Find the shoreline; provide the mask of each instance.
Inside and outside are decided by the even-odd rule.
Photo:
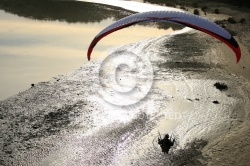
[[[135,152],[142,141],[147,142],[153,138],[157,132],[157,125],[166,125],[157,120],[158,117],[151,122],[147,118],[154,118],[154,114],[150,114],[151,104],[146,102],[153,98],[153,92],[144,102],[145,106],[140,105],[137,107],[148,110],[145,114],[133,108],[128,107],[130,112],[127,112],[126,108],[119,109],[108,106],[105,110],[112,109],[117,109],[123,113],[118,114],[113,123],[115,124],[115,120],[122,121],[121,128],[110,126],[100,133],[87,138],[78,133],[88,131],[92,126],[105,124],[105,119],[95,119],[90,116],[102,115],[104,113],[109,122],[110,112],[105,112],[101,106],[106,106],[106,104],[93,98],[95,89],[93,83],[97,78],[95,74],[99,72],[94,68],[94,64],[88,63],[85,67],[90,71],[84,71],[84,66],[68,76],[58,76],[47,82],[42,82],[30,89],[8,99],[1,103],[1,115],[0,122],[4,124],[6,132],[9,126],[13,133],[17,135],[8,146],[6,142],[1,144],[6,148],[3,156],[8,155],[16,155],[14,159],[19,159],[18,163],[26,163],[22,159],[32,154],[34,149],[39,152],[30,158],[34,158],[41,156],[38,149],[46,145],[45,150],[53,153],[53,149],[57,154],[43,154],[45,158],[36,159],[37,163],[51,164],[57,161],[68,164],[66,160],[72,160],[78,162],[84,161],[96,165],[101,164],[96,161],[90,161],[87,159],[81,159],[87,151],[89,153],[88,157],[99,157],[103,163],[108,164],[114,160],[118,159],[124,160],[125,152]],[[249,163],[248,155],[250,150],[249,141],[250,136],[249,117],[249,101],[248,99],[250,86],[249,81],[249,46],[244,42],[239,44],[243,47],[242,59],[239,64],[235,64],[234,54],[225,45],[200,33],[194,33],[195,38],[200,42],[205,39],[205,43],[210,46],[203,48],[210,50],[201,56],[195,56],[189,55],[189,58],[202,65],[196,70],[192,68],[184,74],[183,78],[186,85],[176,77],[170,83],[178,87],[181,91],[187,86],[191,89],[193,85],[196,89],[192,91],[179,92],[177,89],[170,95],[163,95],[158,86],[154,91],[165,97],[177,107],[179,101],[187,104],[194,103],[190,109],[197,107],[202,109],[205,105],[210,107],[214,112],[219,111],[223,112],[227,107],[232,116],[236,115],[236,119],[243,120],[243,122],[229,122],[224,127],[222,123],[217,125],[218,130],[212,128],[215,124],[205,124],[194,131],[183,128],[176,130],[180,133],[187,131],[191,135],[200,134],[200,130],[210,134],[212,129],[215,135],[202,135],[206,138],[210,138],[208,143],[202,150],[203,155],[191,156],[196,161],[203,160],[204,164],[211,165],[233,165],[242,162],[243,165]],[[146,154],[137,162],[142,165],[143,159],[148,159],[152,156],[159,155],[157,159],[148,162],[156,162],[159,158],[163,157],[158,151],[154,150],[155,154],[149,153],[153,150],[151,149],[152,145],[140,150],[145,150]],[[69,148],[74,147],[74,150],[70,149],[71,154],[67,153],[67,149],[57,146],[56,140],[63,136],[66,132],[69,137],[77,136],[68,140],[63,140]],[[224,93],[219,92],[212,84],[216,81],[226,81],[229,86],[230,90]],[[198,88],[200,84],[204,84],[203,90],[207,89],[213,91],[208,94],[198,94]],[[138,116],[138,113],[140,117],[127,124],[125,119],[117,118],[122,115],[129,118]],[[95,144],[99,144],[104,140],[111,144],[105,145],[100,149],[93,150]],[[219,110],[211,101],[220,99],[220,106],[225,109]],[[178,57],[171,57],[174,64],[181,70]],[[183,142],[187,143],[189,139],[194,137],[183,135]],[[202,119],[202,112],[196,112],[193,116]],[[200,74],[202,67],[208,67],[208,72]],[[94,76],[93,80],[88,80],[87,78],[79,79],[82,75],[91,77]],[[71,136],[69,130],[74,130],[77,128],[81,129]],[[241,115],[239,108],[245,109],[245,115]],[[25,146],[27,154],[20,154]],[[117,149],[112,149],[114,140],[119,142],[114,144]],[[86,146],[94,152],[87,150],[81,150]],[[171,67],[172,63],[165,63],[166,67]],[[165,105],[159,105],[156,109],[162,109]],[[210,126],[210,130],[204,131],[204,127]],[[144,134],[139,131],[145,129],[148,133]],[[182,41],[182,35],[186,38],[185,34],[181,34],[179,40]],[[176,158],[179,159],[185,156],[185,153]],[[229,105],[227,100],[232,101],[232,107]],[[159,99],[159,103],[163,104],[163,99]],[[64,160],[58,159],[60,157],[66,156]],[[211,20],[218,16],[211,15]],[[121,163],[127,163],[132,165],[128,160]],[[189,64],[189,61],[184,60],[185,64]],[[238,41],[244,40],[244,35]],[[115,155],[108,154],[109,150]],[[114,163],[120,165],[119,160]],[[250,25],[248,20],[245,26]],[[161,75],[159,78],[168,78]],[[2,112],[9,110],[5,115]],[[197,96],[199,96],[199,101],[196,101]],[[92,110],[97,108],[97,113]],[[88,87],[84,91],[83,86]],[[87,145],[93,143],[93,147]],[[97,156],[95,156],[95,150],[97,150]],[[107,136],[112,134],[111,139]],[[104,148],[105,154],[101,153]],[[53,142],[46,142],[51,139]],[[82,155],[77,152],[84,152]],[[173,72],[173,74],[178,74],[178,72]],[[107,135],[104,131],[108,130]],[[177,108],[181,110],[186,108]],[[159,119],[165,119],[159,116]],[[172,66],[174,70],[176,66]],[[134,113],[130,111],[138,111]],[[84,122],[80,121],[84,118]]]
[[[242,92],[240,97],[244,100],[239,102],[245,106],[241,109],[236,107],[234,111],[231,116],[243,116],[242,121],[238,124],[231,128],[231,126],[226,132],[219,135],[214,139],[210,140],[207,146],[206,145],[202,151],[204,156],[209,158],[207,164],[208,165],[248,165],[250,162],[249,155],[250,147],[249,143],[250,133],[249,111],[250,105],[249,97],[250,93],[249,88],[250,90],[250,71],[249,67],[250,61],[249,54],[250,47],[248,43],[250,41],[248,36],[250,35],[249,27],[250,17],[250,13],[243,12],[235,10],[230,9],[230,5],[226,5],[226,7],[220,6],[224,16],[220,17],[220,15],[211,14],[207,13],[206,17],[217,20],[222,20],[224,25],[231,30],[236,33],[236,39],[241,47],[242,57],[240,62],[236,65],[233,53],[222,43],[214,42],[215,46],[214,47],[219,55],[219,60],[224,63],[219,63],[222,69],[227,73],[235,77],[235,81],[238,85],[238,90]],[[246,23],[240,24],[242,23],[231,24],[224,20],[226,15],[226,19],[232,16],[238,20],[241,18],[245,18],[247,20]],[[245,80],[242,82],[238,80]]]

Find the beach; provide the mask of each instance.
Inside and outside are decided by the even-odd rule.
[[[232,122],[231,127],[225,129],[224,133],[220,135],[214,139],[211,139],[210,143],[202,150],[204,156],[208,156],[209,158],[207,165],[248,165],[249,161],[248,157],[249,155],[249,132],[250,134],[249,127],[249,77],[250,79],[249,70],[246,66],[249,64],[249,31],[248,29],[249,25],[243,24],[238,25],[229,23],[225,26],[230,29],[236,33],[236,37],[239,42],[241,48],[242,54],[242,61],[237,64],[233,63],[234,59],[228,57],[231,53],[220,43],[215,43],[215,49],[220,50],[216,55],[219,55],[220,61],[223,61],[222,68],[231,75],[235,75],[235,76],[243,79],[244,81],[238,84],[236,80],[233,81],[237,84],[237,88],[234,92],[240,91],[244,92],[238,97],[240,98],[239,103],[240,106],[235,106],[237,107],[232,109],[234,113],[230,115],[231,118],[240,119],[240,123],[232,124],[236,122]],[[237,19],[244,18],[248,20],[250,15],[246,10],[242,10],[234,6],[222,6],[221,4],[213,5],[209,4],[212,6],[220,7],[220,10],[224,11],[227,16],[233,17]],[[215,19],[223,19],[223,16],[209,15],[208,13],[208,18]]]
[[[240,87],[246,100],[240,99],[246,104],[242,104],[242,108],[237,107],[235,110],[236,114],[242,116],[242,120],[239,124],[234,127],[230,128],[225,134],[223,134],[215,139],[203,150],[204,154],[208,155],[211,159],[208,163],[208,165],[248,165],[249,161],[248,157],[249,155],[249,132],[250,134],[249,125],[249,71],[246,67],[249,62],[249,44],[247,44],[249,41],[249,32],[246,25],[242,25],[238,26],[233,25],[232,29],[236,31],[240,44],[242,51],[243,58],[246,58],[238,64],[232,64],[228,61],[225,65],[225,69],[230,72],[244,79],[245,81],[240,83]],[[222,57],[225,58],[230,54],[225,50],[222,49],[224,53]],[[223,47],[220,43],[216,46],[223,49]],[[236,11],[233,15],[237,16]],[[249,13],[246,17],[249,18]]]
[[[246,9],[214,2],[204,4],[212,11],[205,14],[200,10],[201,15],[213,21],[217,21],[235,34],[235,38],[241,47],[242,59],[237,64],[234,53],[223,43],[201,32],[186,28],[167,35],[158,36],[119,47],[110,49],[108,53],[111,58],[124,57],[129,62],[128,57],[136,56],[148,65],[145,72],[142,78],[136,79],[143,88],[148,88],[148,94],[144,97],[139,99],[134,95],[132,99],[140,101],[131,104],[129,100],[116,104],[108,99],[102,99],[107,95],[99,92],[109,88],[110,82],[105,80],[112,77],[112,70],[105,66],[106,56],[85,63],[78,69],[68,74],[56,76],[49,81],[38,83],[28,89],[0,102],[0,147],[4,150],[0,152],[0,165],[125,165],[246,165],[250,164],[249,154],[250,124],[249,119],[250,73],[249,63],[250,45],[249,31],[250,16]],[[163,135],[168,133],[178,141],[171,150],[169,155],[164,155],[157,143],[159,133]],[[124,85],[131,83],[128,78],[132,75],[121,73],[120,79]],[[231,15],[238,21],[242,18],[246,18],[244,23],[231,24],[227,20]],[[215,83],[223,83],[228,87],[225,91],[216,88]],[[215,7],[220,9],[220,15],[212,12]],[[193,11],[194,7],[186,6],[189,13]],[[144,75],[149,76],[153,72],[153,78],[146,78]],[[153,83],[145,86],[148,80]]]

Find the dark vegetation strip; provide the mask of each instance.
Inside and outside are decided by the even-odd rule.
[[[0,0],[0,9],[13,14],[24,17],[33,19],[42,20],[48,20],[55,21],[53,20],[65,21],[71,23],[82,22],[86,23],[97,22],[110,18],[114,18],[116,20],[120,19],[127,16],[136,13],[122,8],[107,5],[91,3],[87,2],[81,2],[73,0],[59,1],[61,0],[4,0]],[[171,26],[173,30],[181,29],[183,26],[167,23],[162,23],[158,22],[159,23],[142,23],[139,25],[148,26],[156,26],[160,29],[167,29]]]
[[[190,1],[182,0],[144,0],[144,2],[148,2],[151,3],[164,5],[171,6],[181,5],[182,6],[191,6],[196,8],[199,7],[198,4],[202,4],[201,5],[205,2],[201,0],[194,0]],[[244,7],[242,6],[246,7],[250,7],[250,5],[249,0],[237,0],[239,1],[231,0],[211,0],[208,2],[217,2],[221,3],[230,4],[237,6]]]
[[[23,17],[41,20],[54,20],[65,21],[70,23],[81,22],[89,23],[90,22],[99,22],[105,19],[109,18],[113,18],[117,20],[133,13],[133,12],[117,7],[112,7],[112,6],[96,4],[92,3],[75,1],[71,0],[62,1],[58,0],[0,0],[0,9],[13,14],[16,14]]]

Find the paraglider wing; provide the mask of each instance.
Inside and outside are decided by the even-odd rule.
[[[129,26],[142,22],[160,21],[163,22],[170,22],[184,25],[195,29],[206,33],[218,39],[223,42],[227,45],[235,52],[236,56],[237,62],[240,60],[241,56],[241,52],[238,44],[236,41],[229,32],[224,29],[216,24],[210,21],[195,15],[182,12],[172,11],[152,11],[150,12],[144,12],[135,14],[124,18],[115,22],[104,29],[93,39],[88,49],[88,53],[87,54],[88,60],[90,60],[93,49],[98,42],[99,41],[104,37],[116,31]]]

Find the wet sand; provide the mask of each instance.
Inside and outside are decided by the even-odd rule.
[[[234,86],[229,84],[232,88],[232,93],[231,91],[230,96],[235,96],[238,92],[238,102],[235,107],[229,108],[231,112],[230,117],[232,119],[236,119],[231,121],[231,126],[228,128],[221,127],[224,131],[218,134],[218,136],[209,140],[209,144],[202,150],[204,156],[208,156],[207,165],[248,165],[250,162],[249,156],[250,154],[249,135],[250,137],[249,118],[249,110],[250,103],[249,99],[250,91],[250,68],[248,67],[250,63],[250,48],[249,44],[250,40],[249,36],[250,36],[249,26],[250,18],[249,8],[241,8],[228,5],[222,6],[214,4],[209,4],[213,7],[219,7],[223,14],[222,16],[218,16],[213,14],[208,14],[207,17],[213,19],[219,20],[226,16],[227,18],[232,16],[238,21],[242,18],[246,18],[246,23],[231,24],[226,21],[224,21],[226,27],[232,31],[236,33],[236,39],[239,43],[242,53],[242,57],[241,61],[237,65],[235,62],[234,55],[224,44],[215,42],[213,47],[215,50],[216,56],[218,59],[218,63],[214,63],[220,66],[221,70],[223,70],[223,75],[227,74],[233,78]]]
[[[228,47],[209,36],[199,32],[190,31],[190,33],[177,35],[171,38],[161,36],[154,41],[160,45],[145,44],[141,47],[145,55],[161,55],[151,59],[155,67],[155,79],[152,89],[147,97],[138,104],[130,107],[115,107],[98,98],[96,93],[98,74],[97,62],[90,62],[78,70],[68,75],[55,77],[50,82],[42,82],[27,90],[0,103],[1,109],[1,144],[2,148],[0,163],[4,165],[78,165],[184,165],[247,165],[249,161],[249,138],[250,133],[249,120],[249,74],[250,69],[247,64],[249,64],[249,16],[246,24],[226,25],[236,32],[242,51],[242,60],[236,65],[234,55]],[[171,132],[178,138],[178,145],[171,152],[171,157],[163,155],[153,140],[158,137],[158,130],[162,133]],[[229,90],[222,92],[213,86],[217,82],[227,83]],[[213,19],[220,19],[228,16],[210,14],[206,16]],[[219,104],[212,103],[217,100]]]

